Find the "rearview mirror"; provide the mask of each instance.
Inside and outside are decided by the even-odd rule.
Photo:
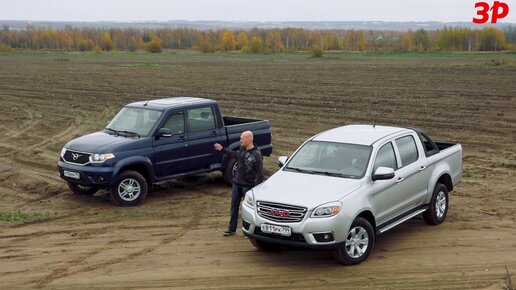
[[[386,180],[391,179],[395,177],[395,173],[393,168],[385,167],[379,167],[375,172],[372,178],[373,181],[380,180]]]
[[[287,162],[288,158],[288,156],[280,156],[278,159],[277,164],[280,168],[284,166],[283,165]]]
[[[170,137],[172,136],[171,131],[169,128],[160,128],[158,135],[161,137]]]

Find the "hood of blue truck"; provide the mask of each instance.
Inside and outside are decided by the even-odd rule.
[[[66,149],[76,151],[90,153],[109,153],[133,150],[152,146],[152,139],[148,138],[129,137],[120,135],[113,135],[103,132],[95,132],[72,140],[64,146]]]

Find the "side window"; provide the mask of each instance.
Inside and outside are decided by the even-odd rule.
[[[411,163],[415,162],[418,158],[418,153],[414,138],[411,136],[404,136],[406,137],[399,138],[395,141],[398,148],[401,160],[402,166],[403,167]]]
[[[396,159],[392,144],[389,142],[381,147],[377,154],[373,169],[373,174],[377,169],[379,167],[387,167],[392,168],[396,171],[397,167]]]
[[[215,120],[213,112],[212,107],[205,107],[201,108],[197,108],[188,110],[189,132],[195,132],[213,129],[216,128]]]
[[[162,127],[166,128],[170,128],[171,132],[172,135],[177,134],[183,134],[184,132],[184,117],[182,112],[180,113],[176,113],[169,117],[164,126]]]

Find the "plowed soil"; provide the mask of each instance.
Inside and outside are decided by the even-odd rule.
[[[305,55],[276,55],[252,56],[166,52],[160,55],[115,53],[98,55],[92,54],[19,52],[0,55],[0,289],[44,287],[65,289],[90,288],[297,288],[381,288],[404,289],[437,288],[475,289],[480,288],[500,289],[507,282],[506,266],[512,275],[516,270],[516,58],[509,56],[501,63],[493,63],[490,56],[417,55],[384,57],[378,56],[340,56],[312,59]],[[416,218],[378,237],[376,246],[369,259],[360,265],[347,267],[336,264],[328,251],[288,250],[270,253],[258,252],[238,230],[236,237],[222,237],[229,215],[230,189],[224,185],[220,173],[173,180],[156,186],[142,206],[121,209],[110,202],[106,190],[91,196],[74,196],[57,174],[56,165],[62,146],[72,138],[99,130],[126,102],[178,95],[200,96],[218,100],[225,114],[269,119],[273,129],[274,155],[265,162],[267,176],[275,172],[277,156],[290,154],[308,137],[323,130],[351,123],[377,123],[421,128],[438,140],[460,142],[464,148],[464,179],[450,195],[450,210],[445,224],[428,227],[421,218]]]

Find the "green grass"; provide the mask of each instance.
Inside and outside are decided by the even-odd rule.
[[[380,53],[333,51],[325,51],[322,58],[313,59],[309,51],[297,52],[267,53],[261,54],[246,54],[238,51],[230,52],[217,52],[205,54],[194,50],[167,50],[162,53],[153,54],[142,51],[132,52],[123,51],[105,52],[98,54],[94,52],[40,51],[22,50],[15,51],[0,53],[0,58],[7,55],[12,56],[28,58],[32,57],[43,60],[66,63],[70,61],[89,61],[87,60],[118,62],[138,62],[140,68],[151,67],[156,63],[174,61],[218,61],[229,60],[252,61],[300,60],[315,61],[327,59],[331,60],[390,59],[396,60],[399,59],[484,59],[487,61],[494,59],[498,61],[502,59],[507,60],[516,60],[516,53],[466,52],[392,52]]]
[[[44,219],[49,217],[53,215],[49,213],[29,212],[29,213],[18,211],[16,212],[0,212],[0,222],[7,222],[24,221],[22,222]],[[57,213],[52,214],[57,216]]]

